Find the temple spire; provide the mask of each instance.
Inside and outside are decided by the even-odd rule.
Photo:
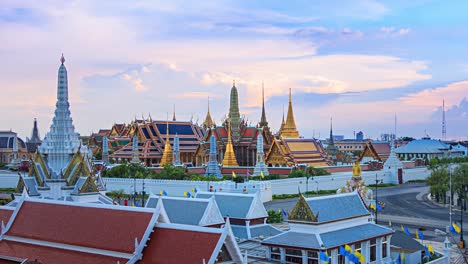
[[[259,127],[267,127],[268,125],[268,124],[266,116],[264,100],[264,84],[262,81],[262,112],[261,119],[259,123]]]
[[[292,100],[291,89],[290,87],[289,94],[289,98],[288,109],[287,118],[282,130],[281,135],[282,136],[288,138],[299,138],[299,134],[296,128],[296,124],[295,123],[293,109],[292,104]]]
[[[56,108],[50,129],[40,147],[40,152],[46,157],[48,167],[51,171],[50,175],[55,179],[60,177],[60,172],[66,168],[74,154],[77,152],[80,145],[80,141],[73,125],[73,121],[71,117],[70,106],[68,99],[68,84],[67,71],[64,64],[65,60],[62,53],[61,62],[58,72],[57,99]]]
[[[235,85],[235,81],[233,81],[233,87],[231,88],[230,99],[230,105],[229,114],[228,119],[229,117],[231,129],[235,138],[239,137],[240,122],[241,122],[239,109],[238,98],[238,91]]]
[[[175,104],[173,106],[173,120],[171,121],[176,121],[176,117]]]
[[[210,108],[209,97],[208,98],[208,109],[205,120],[204,121],[202,124],[205,129],[210,128],[214,126],[215,126],[215,124],[211,116],[210,112]]]
[[[329,144],[330,146],[334,146],[333,132],[332,125],[332,116],[330,119],[330,137]]]
[[[173,152],[170,144],[169,129],[169,125],[168,118],[167,116],[166,127],[166,140],[162,158],[161,157],[160,167],[162,167],[167,164],[172,164]]]
[[[231,124],[229,119],[228,122],[228,128],[227,132],[228,140],[224,157],[222,163],[223,166],[228,166],[235,167],[239,166],[236,159],[232,143],[231,138]]]

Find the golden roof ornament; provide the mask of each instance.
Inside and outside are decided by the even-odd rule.
[[[287,118],[281,131],[281,136],[287,138],[299,138],[299,133],[297,130],[295,122],[292,104],[291,88],[290,87],[289,94],[289,98],[288,107]]]
[[[222,164],[224,166],[238,167],[239,166],[236,159],[232,143],[231,138],[231,128],[230,121],[229,119],[227,123],[228,127],[227,133],[228,138],[228,142],[227,142],[225,154],[223,159]]]
[[[166,140],[162,158],[161,157],[160,167],[162,167],[167,164],[172,164],[173,152],[172,148],[170,144],[169,129],[169,124],[167,119],[166,124]]]

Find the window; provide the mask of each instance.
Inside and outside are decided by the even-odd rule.
[[[370,261],[376,261],[376,240],[375,238],[370,240]]]
[[[388,238],[384,237],[382,239],[382,258],[386,258],[387,256],[387,239]]]
[[[318,257],[319,259],[318,252],[314,251],[307,251],[308,261],[308,263],[306,264],[318,264],[319,262]]]
[[[275,259],[279,260],[281,259],[280,254],[280,249],[277,247],[270,247],[271,257],[271,259]]]
[[[289,263],[302,263],[302,252],[301,250],[293,249],[286,248],[285,250],[286,256],[286,262]]]

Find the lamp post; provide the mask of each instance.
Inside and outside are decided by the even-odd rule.
[[[313,180],[313,177],[309,176],[306,176],[306,197],[308,197],[308,191],[309,193],[308,187],[308,183],[309,179]]]
[[[376,182],[375,189],[375,222],[377,225],[377,221],[378,209],[377,207],[378,203],[378,184],[383,182],[383,180],[378,180],[377,176],[377,172],[376,175],[375,184]]]
[[[460,216],[461,220],[460,225],[461,223],[460,234],[460,238],[459,247],[461,248],[465,248],[465,242],[463,236],[463,218],[465,206],[464,207],[465,194],[468,190],[468,185],[466,184],[462,184],[461,197],[461,205]]]
[[[145,207],[145,193],[146,195],[145,188],[145,180],[143,177],[142,190],[142,207]]]

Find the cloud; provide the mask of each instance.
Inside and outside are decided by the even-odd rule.
[[[402,28],[398,29],[394,27],[381,27],[379,31],[380,31],[381,35],[386,36],[393,36],[391,37],[399,36],[403,36],[409,34],[411,30],[408,28]]]
[[[425,90],[389,100],[381,99],[377,101],[360,101],[361,94],[353,95],[353,100],[348,99],[346,94],[340,94],[334,97],[328,98],[324,95],[318,96],[312,95],[308,97],[317,97],[317,101],[305,101],[303,95],[294,96],[296,121],[300,130],[304,134],[312,135],[313,130],[323,133],[327,133],[327,128],[320,124],[326,123],[332,115],[337,134],[352,135],[353,130],[362,130],[372,138],[378,138],[381,133],[393,131],[394,114],[398,115],[398,134],[419,137],[425,136],[426,133],[435,138],[441,138],[442,100],[445,100],[447,124],[447,137],[455,139],[468,139],[468,104],[465,93],[468,89],[468,81],[449,84],[445,86]],[[281,115],[277,110],[276,115]],[[321,99],[327,102],[321,103]]]

